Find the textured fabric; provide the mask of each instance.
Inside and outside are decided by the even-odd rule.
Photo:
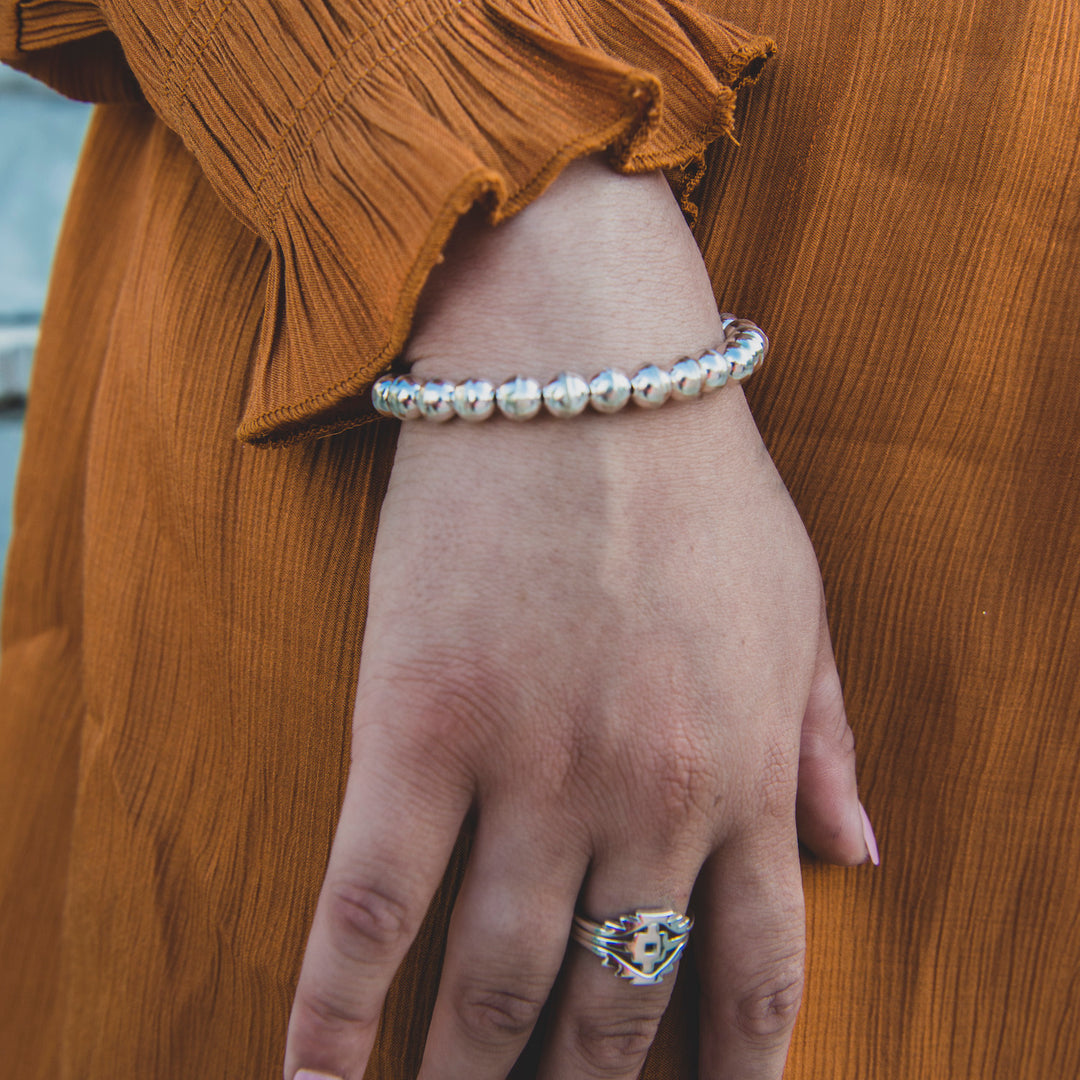
[[[8,1070],[25,1077],[276,1077],[290,998],[342,794],[370,552],[392,456],[393,427],[378,422],[301,440],[367,418],[360,390],[404,338],[415,294],[457,211],[480,196],[499,218],[533,198],[566,158],[606,145],[621,168],[663,167],[685,199],[699,176],[697,234],[721,304],[763,324],[776,348],[747,395],[820,555],[841,671],[860,748],[862,789],[884,849],[879,871],[805,865],[810,943],[808,987],[787,1076],[893,1080],[1070,1080],[1080,1074],[1078,774],[1080,478],[1080,304],[1080,27],[1075,6],[1051,0],[813,4],[774,0],[619,4],[580,0],[384,6],[214,0],[193,4],[6,0],[0,7],[3,55],[72,94],[115,102],[96,111],[61,243],[34,376],[7,584],[0,677],[0,1043]],[[437,978],[442,933],[467,841],[392,992],[369,1075],[394,1080],[414,1075]],[[694,998],[690,967],[644,1075],[650,1080],[692,1077]],[[725,19],[779,39],[781,50],[738,113],[736,146],[724,138],[735,87],[771,49],[766,37],[736,31]]]

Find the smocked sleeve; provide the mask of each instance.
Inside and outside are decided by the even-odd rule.
[[[735,90],[758,72],[773,43],[736,29],[700,0],[0,0],[2,57],[74,96],[111,101],[143,97],[182,138],[223,200],[271,249],[264,315],[239,436],[250,442],[276,441],[346,427],[371,414],[366,389],[402,348],[422,285],[459,217],[480,200],[496,224],[534,199],[570,160],[602,149],[620,172],[664,169],[685,200],[709,142],[732,131]]]

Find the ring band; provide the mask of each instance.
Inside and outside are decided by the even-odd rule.
[[[614,967],[617,975],[628,980],[634,985],[652,985],[661,982],[665,974],[672,969],[686,945],[693,922],[693,918],[671,910],[657,911],[637,910],[599,924],[575,914],[571,936],[573,940],[600,957],[605,967]]]

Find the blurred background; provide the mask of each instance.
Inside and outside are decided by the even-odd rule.
[[[90,111],[88,106],[67,100],[36,81],[0,65],[0,560],[4,566],[10,534],[12,501],[33,352],[60,223]]]

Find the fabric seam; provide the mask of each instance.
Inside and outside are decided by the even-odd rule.
[[[218,27],[232,6],[234,0],[225,0],[221,8],[210,25],[206,30],[199,47],[192,59],[186,66],[181,82],[176,93],[178,118],[181,110],[188,86],[197,66],[210,47],[212,38]],[[206,0],[200,0],[201,4],[200,11],[205,5]]]
[[[173,77],[176,72],[181,48],[187,39],[191,27],[209,2],[209,0],[198,0],[191,10],[188,17],[175,41],[171,52],[164,82],[164,97],[167,103],[171,101],[173,94]]]

